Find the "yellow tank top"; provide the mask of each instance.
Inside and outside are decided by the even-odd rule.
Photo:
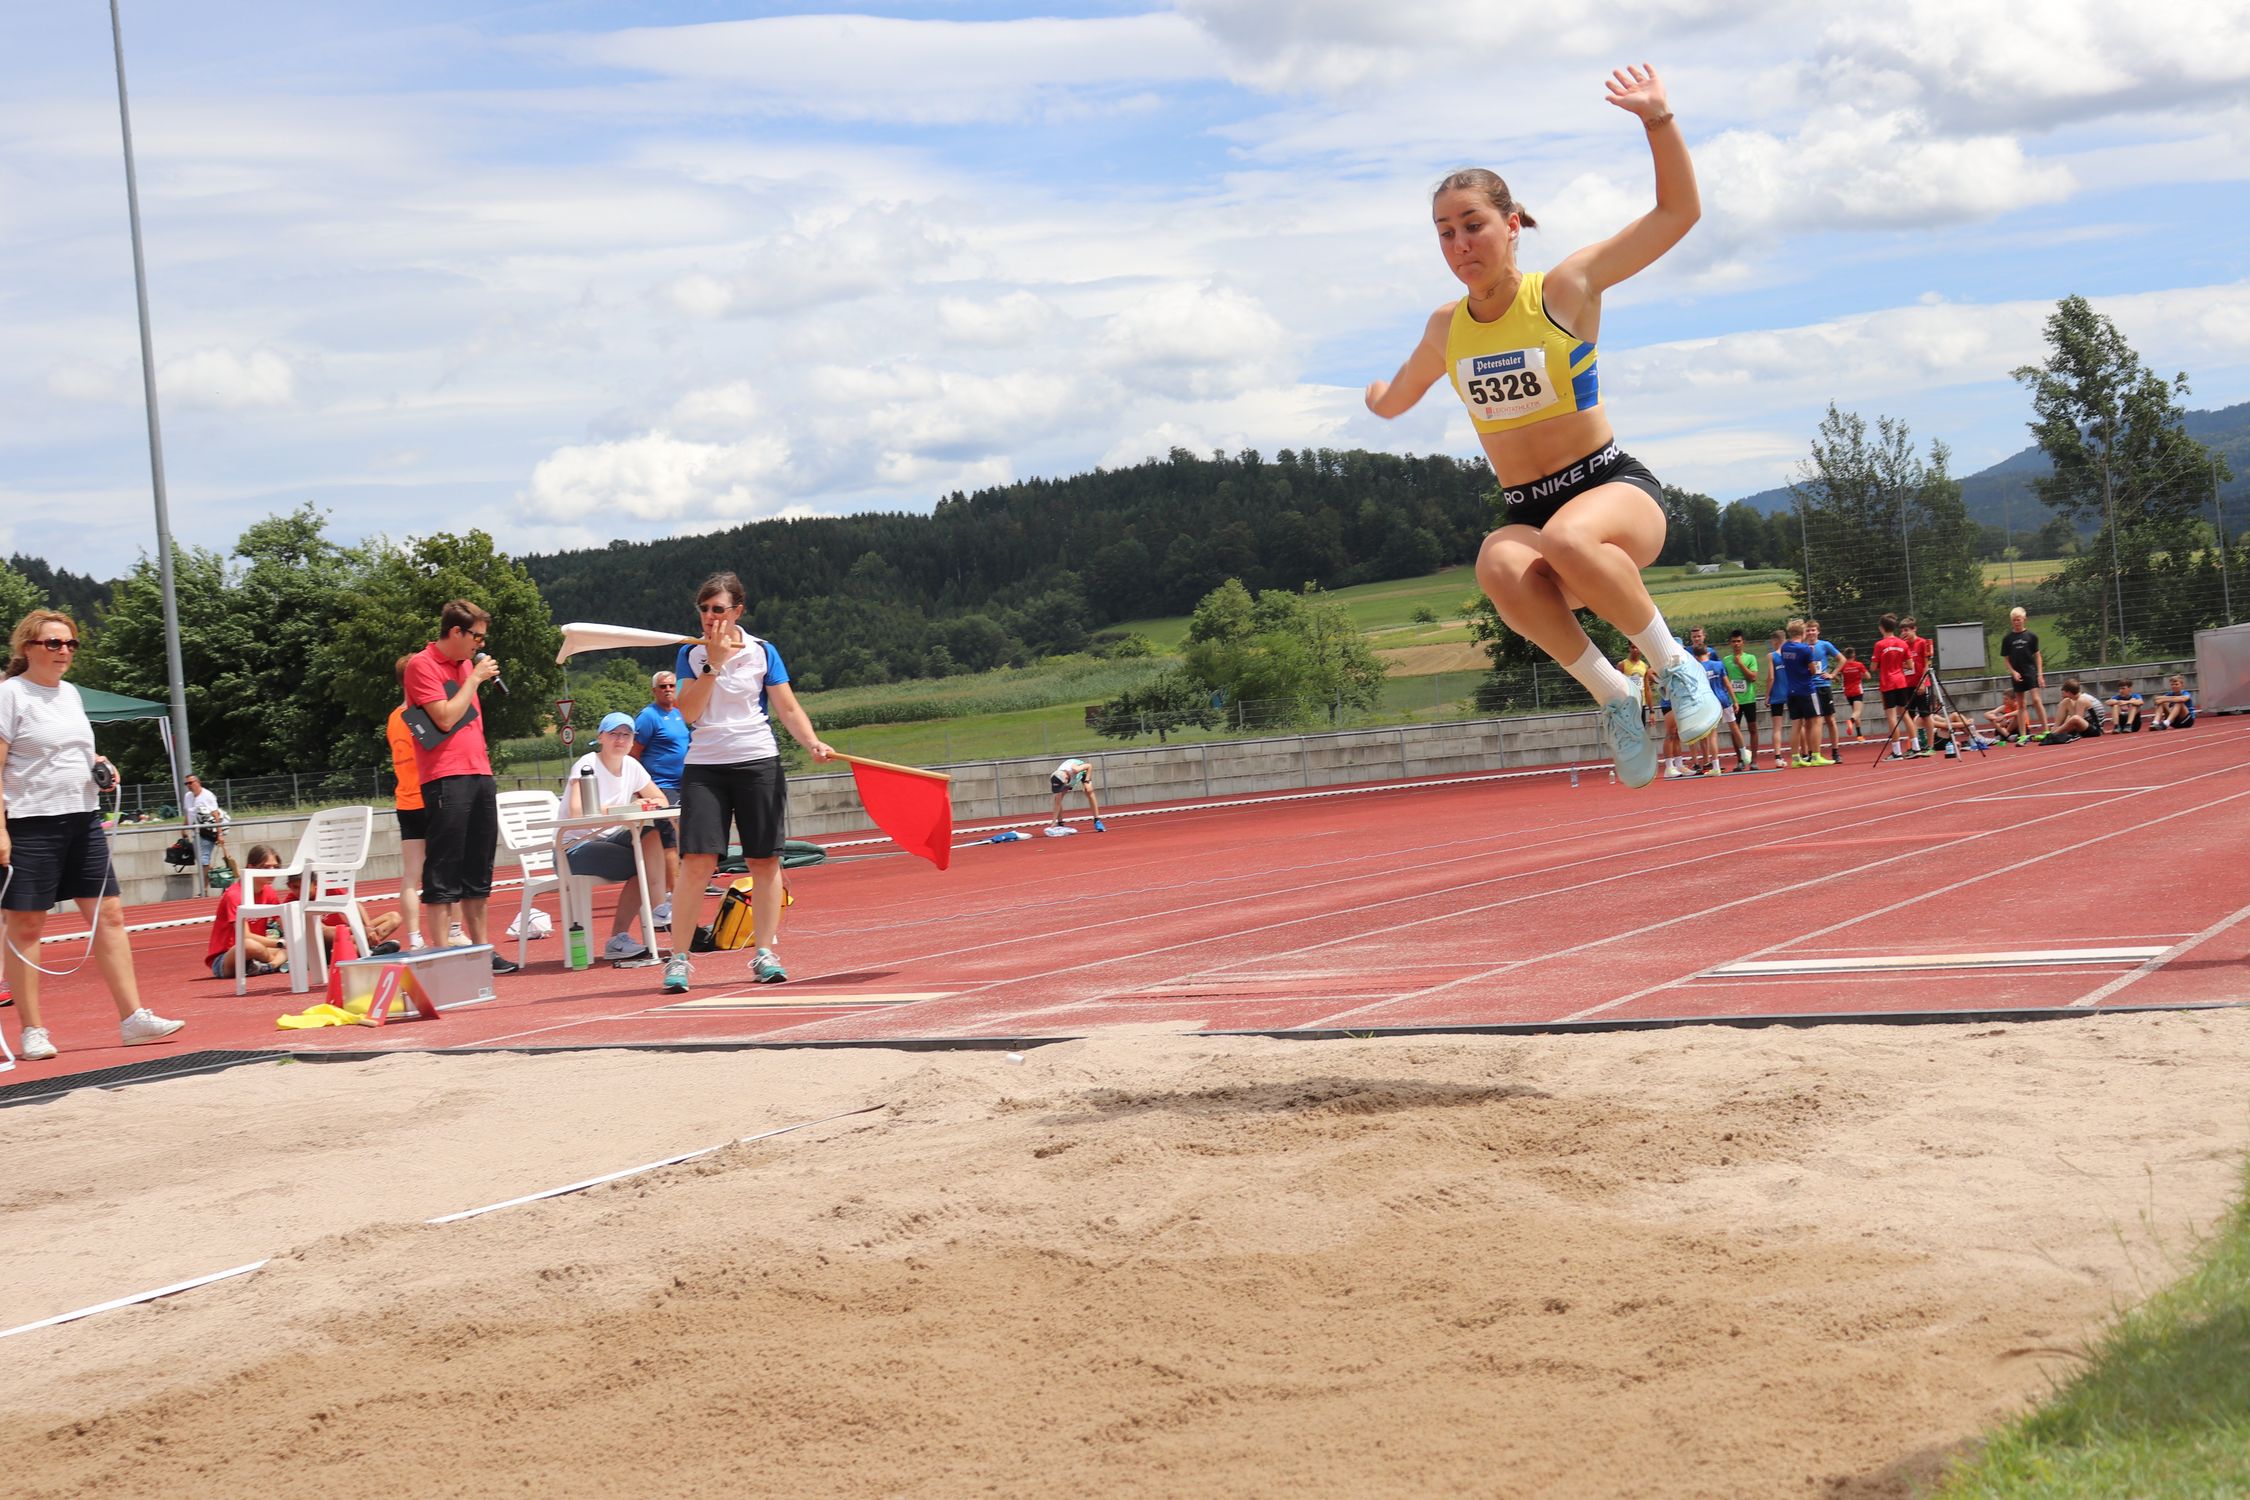
[[[1485,324],[1470,316],[1467,297],[1456,306],[1447,335],[1446,358],[1450,378],[1479,432],[1505,431],[1594,407],[1599,401],[1596,346],[1562,330],[1546,312],[1543,299],[1544,272],[1525,273],[1514,301],[1499,319]]]

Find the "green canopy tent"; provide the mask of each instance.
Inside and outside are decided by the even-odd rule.
[[[161,740],[166,763],[171,764],[174,758],[167,706],[161,703],[87,687],[78,687],[79,695],[89,721],[97,725],[149,721],[155,724]],[[177,816],[177,810],[167,798],[156,810],[160,817]]]
[[[149,719],[162,721],[169,715],[166,706],[157,702],[80,686],[78,691],[88,719],[96,724]]]

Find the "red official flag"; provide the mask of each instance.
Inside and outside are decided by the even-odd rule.
[[[949,777],[938,773],[839,755],[851,764],[856,788],[870,819],[900,847],[931,861],[940,871],[949,868],[952,831]]]

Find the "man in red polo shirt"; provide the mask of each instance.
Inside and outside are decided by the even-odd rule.
[[[439,638],[408,660],[404,679],[405,699],[426,714],[443,736],[432,746],[417,740],[415,753],[427,819],[422,899],[432,933],[446,933],[457,919],[474,945],[487,942],[486,914],[498,831],[495,783],[478,702],[478,689],[499,676],[499,664],[482,650],[491,624],[488,612],[467,600],[454,600],[443,606]],[[491,959],[494,973],[514,973],[519,966],[496,951]]]

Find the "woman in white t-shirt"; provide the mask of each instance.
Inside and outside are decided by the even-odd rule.
[[[34,610],[15,626],[0,695],[0,868],[0,908],[5,914],[5,971],[23,1021],[19,1052],[32,1062],[58,1055],[41,1013],[37,959],[49,910],[63,900],[74,901],[92,926],[91,955],[117,1007],[124,1046],[163,1041],[184,1024],[159,1017],[141,1006],[121,901],[100,813],[97,765],[114,781],[114,767],[95,753],[92,729],[76,687],[63,680],[80,644],[71,618],[59,611]]]
[[[696,595],[703,639],[681,648],[676,665],[679,712],[694,727],[681,782],[680,877],[674,893],[674,932],[681,932],[681,894],[688,900],[686,931],[699,933],[711,875],[728,848],[730,827],[739,833],[746,869],[753,878],[752,905],[754,940],[750,977],[764,984],[788,978],[773,948],[782,907],[781,859],[787,787],[771,722],[777,718],[818,762],[834,758],[793,693],[778,648],[739,629],[745,598],[739,578],[724,571],[707,580]],[[664,989],[676,993],[688,990],[692,972],[688,959],[676,949],[664,975]]]
[[[582,756],[571,768],[564,803],[565,816],[572,817],[634,804],[652,809],[669,805],[641,763],[630,755],[635,721],[625,713],[611,712],[600,722],[596,749]],[[631,934],[642,905],[632,846],[633,833],[629,824],[600,829],[573,831],[566,855],[571,873],[603,881],[624,883],[602,957],[616,962],[646,957],[649,947]],[[662,849],[653,824],[643,825],[644,857],[661,867]]]

